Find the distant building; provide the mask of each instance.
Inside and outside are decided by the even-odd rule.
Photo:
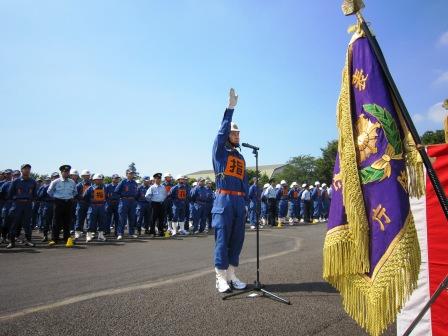
[[[263,165],[259,166],[260,175],[266,174],[269,178],[274,177],[282,172],[286,164],[275,164],[273,165]],[[213,181],[215,181],[215,175],[213,170],[202,170],[200,171],[195,172],[188,174],[187,173],[187,177],[193,179],[197,179],[200,177],[207,178]],[[255,170],[255,167],[247,167],[247,169],[251,170]]]

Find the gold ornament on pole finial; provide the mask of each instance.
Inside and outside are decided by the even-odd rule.
[[[448,143],[448,114],[445,118],[444,123],[445,139],[445,143]],[[448,111],[448,99],[446,99],[443,104],[442,106]]]
[[[343,4],[342,5],[342,10],[345,16],[347,16],[355,14],[365,7],[363,0],[344,0]]]

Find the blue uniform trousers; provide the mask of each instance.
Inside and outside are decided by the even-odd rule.
[[[14,241],[15,237],[19,236],[22,228],[24,229],[26,239],[30,241],[31,240],[32,228],[31,229],[32,221],[32,201],[21,201],[15,200],[13,203],[9,212],[12,217],[12,224],[10,228],[9,233],[11,241]]]
[[[206,222],[206,203],[204,202],[199,203],[195,202],[193,208],[193,231],[195,232],[197,231],[202,232],[205,230]]]
[[[288,200],[284,199],[281,199],[279,202],[279,212],[278,216],[279,218],[283,218],[286,217],[288,208]]]
[[[239,264],[239,257],[243,246],[245,233],[245,200],[243,197],[234,195],[226,195],[218,194],[215,200],[212,212],[212,222],[215,229],[215,244],[214,259],[215,267],[219,269],[224,270],[228,268],[229,264],[237,267]]]
[[[134,233],[136,222],[136,207],[137,203],[135,199],[125,199],[121,198],[118,209],[119,215],[119,225],[117,235],[123,235],[127,222],[128,224],[128,231],[129,235],[133,235]]]
[[[256,201],[251,200],[249,204],[249,221],[251,226],[255,226],[256,224]]]
[[[119,216],[118,209],[119,201],[117,200],[112,200],[106,203],[106,223],[105,232],[106,234],[110,234],[110,230],[113,225],[115,232],[116,235],[119,225]]]
[[[54,210],[54,204],[51,202],[42,202],[40,209],[40,229],[45,236],[47,236],[50,229],[51,228],[53,227],[52,222],[53,224]]]
[[[105,204],[91,204],[88,209],[87,219],[87,230],[88,232],[105,231],[106,223],[106,217]]]
[[[84,229],[84,224],[86,220],[89,207],[87,203],[83,201],[78,201],[76,209],[76,219],[75,230],[78,231],[83,231]]]
[[[186,206],[185,202],[173,202],[172,210],[172,214],[173,222],[184,222],[186,217]]]
[[[13,204],[9,201],[5,201],[1,210],[2,224],[1,230],[2,228],[2,237],[6,239],[9,235],[9,231],[12,223],[13,217],[12,219],[12,214],[10,214],[10,209],[12,205]]]
[[[151,206],[149,202],[143,202],[139,201],[137,205],[136,211],[137,221],[137,229],[140,231],[142,228],[149,231],[149,227],[151,218]]]

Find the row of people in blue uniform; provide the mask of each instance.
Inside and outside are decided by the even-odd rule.
[[[214,197],[211,182],[201,178],[191,186],[187,182],[187,176],[180,176],[174,181],[171,174],[165,174],[163,183],[161,182],[162,174],[157,173],[151,178],[144,176],[141,186],[134,180],[135,172],[128,170],[123,180],[116,174],[112,176],[112,184],[103,184],[104,178],[101,174],[92,175],[87,169],[80,174],[72,168],[69,174],[74,186],[71,209],[70,233],[74,235],[74,240],[79,239],[86,233],[86,241],[92,241],[96,232],[98,240],[104,241],[114,227],[115,238],[122,240],[127,225],[129,237],[137,238],[141,233],[164,236],[166,230],[172,235],[204,232],[211,228],[211,213]],[[51,191],[51,185],[61,178],[59,173],[54,173],[43,181],[36,181],[30,177],[31,166],[27,164],[21,167],[21,171],[13,171],[9,169],[0,172],[0,231],[1,243],[9,242],[8,247],[15,247],[15,238],[19,236],[23,228],[25,235],[24,245],[32,246],[31,237],[33,228],[39,228],[43,235],[43,240],[53,245],[58,238],[61,227],[55,227],[55,201],[59,200]],[[49,237],[50,231],[58,231],[55,239]]]
[[[289,187],[285,180],[281,180],[280,184],[276,184],[275,178],[266,183],[261,191],[254,182],[249,189],[249,220],[251,224],[251,228],[255,228],[256,222],[256,209],[257,201],[260,202],[260,216],[261,225],[280,226],[288,223],[292,225],[299,222],[311,222],[315,223],[327,220],[331,198],[331,189],[324,182],[321,186],[320,182],[316,181],[314,186],[305,184],[300,187],[297,182],[293,182]]]

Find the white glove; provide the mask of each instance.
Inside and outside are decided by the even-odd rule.
[[[230,109],[234,109],[237,104],[238,99],[238,95],[236,94],[234,89],[232,88],[231,87],[229,94],[229,103],[228,108]]]

